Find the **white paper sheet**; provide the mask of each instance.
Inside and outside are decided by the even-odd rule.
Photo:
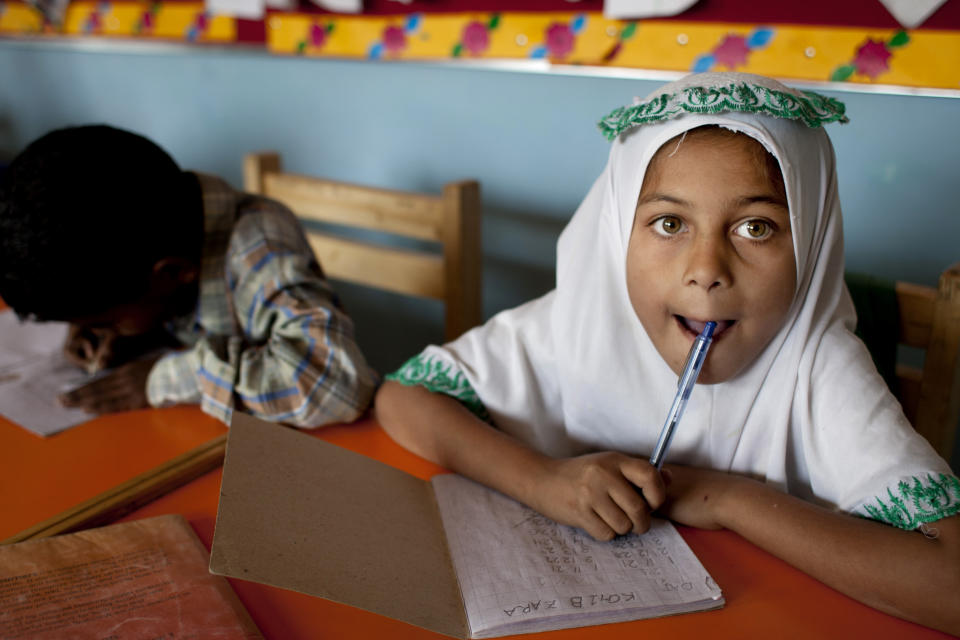
[[[21,323],[11,311],[0,312],[0,414],[37,435],[48,436],[91,419],[91,415],[81,410],[64,408],[57,401],[57,395],[88,382],[92,377],[65,359],[62,350],[68,327],[67,323]]]
[[[695,4],[698,0],[604,0],[603,7],[603,15],[609,19],[635,19],[677,15]]]
[[[205,0],[205,6],[208,12],[215,15],[224,15],[244,19],[257,20],[262,19],[265,13],[265,0]]]
[[[341,13],[360,13],[362,10],[362,0],[312,0],[314,4],[326,10]]]
[[[915,28],[919,26],[943,4],[947,0],[879,0],[901,25],[906,28]]]

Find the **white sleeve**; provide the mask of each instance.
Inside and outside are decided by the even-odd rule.
[[[900,405],[877,371],[864,344],[842,327],[826,331],[813,365],[810,404],[811,426],[805,436],[804,453],[810,474],[811,488],[815,494],[845,511],[907,529],[960,513],[960,483],[947,464],[924,438],[917,433],[906,418]]]

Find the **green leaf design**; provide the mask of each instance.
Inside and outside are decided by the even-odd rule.
[[[889,48],[894,48],[904,46],[910,42],[910,38],[906,31],[900,30],[889,40],[887,44]]]
[[[875,504],[865,504],[863,507],[866,517],[908,530],[916,529],[920,524],[927,523],[955,515],[960,511],[960,478],[940,473],[935,477],[930,473],[925,478],[911,477],[912,484],[905,481],[897,482],[896,493],[889,487],[885,496],[875,498]]]
[[[384,380],[392,380],[407,386],[422,386],[434,393],[440,393],[453,397],[484,421],[490,422],[489,413],[463,373],[452,364],[448,364],[423,354],[418,354],[407,361],[396,371],[385,376]]]
[[[626,40],[632,37],[636,30],[637,26],[637,22],[630,22],[621,30],[620,37],[621,40]]]
[[[461,43],[458,43],[453,47],[452,52],[452,57],[460,57],[462,53],[462,48],[463,48]]]
[[[839,82],[845,81],[855,72],[855,67],[852,65],[843,65],[834,70],[830,77],[830,81]]]
[[[296,50],[298,54],[303,54],[308,43],[304,40],[299,42]]]
[[[325,31],[328,35],[332,33],[334,30],[335,24],[332,22],[328,22],[325,27]]]
[[[496,13],[491,16],[487,26],[489,30],[494,30],[499,26],[500,20],[500,13]]]

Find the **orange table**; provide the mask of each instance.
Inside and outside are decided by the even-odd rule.
[[[722,610],[528,636],[540,640],[583,638],[609,639],[646,637],[665,638],[803,638],[839,637],[944,638],[944,634],[879,613],[836,592],[727,531],[705,531],[678,526],[679,531],[723,590],[727,604]],[[99,418],[44,440],[0,417],[0,540],[7,537],[224,432],[224,427],[192,406],[125,413]],[[237,580],[230,582],[267,638],[283,639],[354,638],[428,639],[442,636],[354,608],[268,586]],[[372,418],[353,424],[315,430],[315,436],[382,461],[425,479],[442,470],[395,445]],[[131,519],[171,513],[183,513],[209,549],[213,536],[221,474],[219,470],[207,474],[127,516]]]

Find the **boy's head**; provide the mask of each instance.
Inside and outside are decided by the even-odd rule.
[[[201,197],[194,177],[181,171],[171,157],[155,144],[139,135],[106,126],[81,126],[53,131],[33,142],[11,162],[0,183],[0,297],[20,315],[43,320],[64,320],[86,325],[112,327],[124,333],[136,333],[158,323],[178,290],[195,277],[202,234]]]
[[[749,136],[715,126],[694,128],[664,143],[649,162],[638,200],[627,253],[627,289],[633,308],[661,356],[679,375],[691,344],[708,320],[718,321],[713,345],[700,376],[701,383],[718,383],[734,377],[757,357],[784,323],[796,290],[796,267],[787,199],[779,163],[761,144]]]

